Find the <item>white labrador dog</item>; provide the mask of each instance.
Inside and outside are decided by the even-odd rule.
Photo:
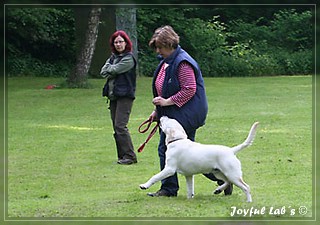
[[[147,189],[155,183],[168,177],[173,175],[177,172],[185,176],[187,185],[187,197],[191,199],[194,195],[194,174],[201,174],[212,173],[219,179],[223,180],[224,184],[218,187],[213,193],[217,194],[221,193],[231,182],[240,188],[241,188],[246,195],[247,202],[252,202],[249,185],[243,181],[242,176],[241,163],[234,154],[252,144],[255,135],[258,122],[255,122],[252,126],[248,136],[243,143],[234,147],[229,147],[221,145],[206,145],[194,142],[188,139],[187,140],[187,135],[182,126],[176,120],[163,116],[160,120],[160,127],[166,135],[166,143],[167,147],[166,156],[166,164],[164,169],[159,173],[150,178],[146,183],[140,185],[140,189]]]

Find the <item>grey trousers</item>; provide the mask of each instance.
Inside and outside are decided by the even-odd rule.
[[[127,159],[136,160],[136,156],[131,138],[129,131],[127,127],[134,99],[123,97],[110,102],[109,108],[110,110],[113,127],[114,133],[114,137],[116,144],[117,150],[118,160],[123,159]]]

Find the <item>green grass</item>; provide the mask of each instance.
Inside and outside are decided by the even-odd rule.
[[[104,80],[90,80],[92,89],[59,89],[47,90],[43,88],[49,84],[58,84],[62,80],[51,78],[8,78],[8,112],[7,191],[7,219],[42,217],[65,217],[93,219],[97,218],[117,220],[158,219],[235,219],[230,216],[233,205],[239,209],[261,208],[266,206],[267,212],[263,215],[255,215],[255,219],[310,219],[314,216],[312,209],[312,77],[308,76],[294,77],[233,78],[209,78],[205,79],[209,105],[209,112],[205,127],[198,129],[197,142],[230,145],[236,145],[244,140],[253,122],[259,121],[260,125],[253,145],[237,155],[241,161],[245,181],[251,186],[253,203],[245,203],[245,195],[235,186],[233,196],[213,195],[216,184],[201,175],[195,176],[195,199],[186,200],[186,187],[184,177],[179,175],[180,189],[178,198],[152,198],[145,196],[147,192],[139,189],[139,184],[144,182],[159,171],[159,161],[157,153],[158,135],[153,137],[142,153],[138,153],[138,164],[127,166],[115,164],[117,159],[110,118],[105,99],[100,96]],[[137,95],[129,125],[134,144],[137,149],[147,135],[138,133],[137,128],[141,122],[149,116],[152,110],[151,78],[138,78]],[[285,215],[272,215],[268,212],[272,207],[277,209],[283,207],[287,209]],[[302,216],[297,212],[300,205],[308,208],[307,214]],[[148,191],[156,191],[159,187],[159,183],[151,187]],[[289,209],[295,209],[296,214],[291,217]]]

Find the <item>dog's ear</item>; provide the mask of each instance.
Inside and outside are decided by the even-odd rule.
[[[172,140],[175,139],[175,133],[176,133],[174,129],[172,128],[170,128],[169,131],[169,136]]]
[[[166,139],[165,141],[167,146],[168,144],[169,143],[175,139],[175,135],[174,137],[175,133],[175,130],[172,128],[168,128],[166,134]]]

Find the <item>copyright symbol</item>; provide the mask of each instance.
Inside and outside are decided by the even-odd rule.
[[[302,215],[306,215],[308,210],[307,209],[305,206],[300,206],[299,209],[299,214]]]

